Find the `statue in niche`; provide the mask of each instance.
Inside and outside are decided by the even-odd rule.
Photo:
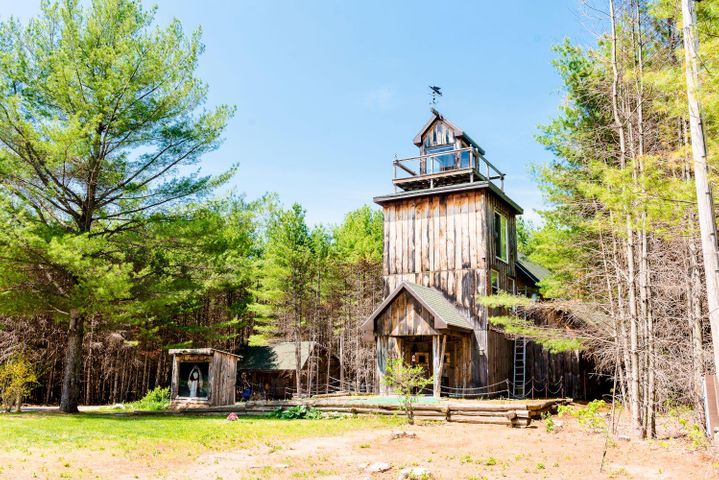
[[[187,385],[188,385],[190,393],[189,397],[198,397],[198,392],[202,389],[203,383],[202,373],[197,365],[195,365],[190,372]]]

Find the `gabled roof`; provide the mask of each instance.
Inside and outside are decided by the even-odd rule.
[[[538,264],[531,262],[523,255],[519,253],[516,265],[520,272],[523,273],[532,280],[535,284],[539,282],[549,275],[550,271]]]
[[[467,330],[473,330],[467,319],[450,301],[446,299],[442,292],[433,288],[421,286],[410,282],[402,282],[379,306],[365,322],[361,328],[366,329],[373,328],[375,319],[380,316],[385,309],[397,298],[402,291],[405,291],[418,301],[422,306],[428,310],[433,317],[435,329],[445,329],[450,327]]]
[[[238,364],[238,370],[253,370],[274,371],[295,370],[296,366],[295,353],[295,342],[280,342],[274,344],[263,346],[247,346],[242,351],[242,359]],[[303,341],[300,348],[301,356],[301,366],[304,367],[317,342],[311,341]]]
[[[432,116],[422,128],[418,134],[414,137],[413,142],[418,147],[422,145],[422,138],[427,131],[433,124],[437,120],[441,121],[451,129],[454,136],[463,138],[471,145],[478,149],[483,156],[486,152],[460,128],[446,118],[439,112],[436,109],[432,108]]]

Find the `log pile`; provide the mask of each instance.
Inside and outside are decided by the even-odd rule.
[[[539,419],[543,413],[555,411],[558,405],[569,403],[567,399],[492,402],[443,402],[436,404],[418,404],[414,406],[414,416],[419,420],[445,421],[449,422],[504,425],[523,428],[528,427],[533,419]],[[213,414],[234,412],[241,416],[266,415],[280,408],[304,405],[328,413],[344,413],[354,415],[403,415],[401,405],[366,401],[350,401],[346,399],[325,397],[284,401],[250,401],[227,406],[186,409],[194,414]]]

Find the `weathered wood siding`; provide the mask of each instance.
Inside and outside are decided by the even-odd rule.
[[[439,333],[433,329],[433,320],[432,316],[424,307],[404,290],[386,309],[376,320],[375,335],[407,336],[436,335]]]
[[[210,405],[231,405],[235,403],[235,393],[237,370],[237,357],[220,352],[214,351],[209,373],[211,383],[209,388],[210,394]]]
[[[552,354],[534,342],[529,341],[526,348],[527,382],[534,378],[534,386],[539,392],[534,396],[558,396],[562,394],[566,397],[582,399],[599,398],[602,393],[608,392],[611,385],[604,385],[599,378],[591,376],[594,369],[593,363],[578,351],[574,351]],[[527,387],[527,394],[529,395],[531,383]],[[549,393],[543,390],[549,385]],[[559,383],[563,388],[559,390]]]
[[[512,382],[514,360],[513,341],[508,339],[504,334],[491,329],[488,332],[488,384],[494,384],[504,381],[508,378]]]
[[[429,194],[425,197],[395,200],[384,204],[384,251],[385,297],[403,281],[407,281],[438,289],[461,310],[467,315],[474,330],[471,383],[480,385],[488,382],[487,356],[479,352],[488,351],[486,309],[477,305],[477,296],[490,293],[490,268],[499,271],[501,288],[507,289],[509,277],[515,278],[516,243],[514,210],[488,189],[484,188],[471,191]],[[507,217],[509,250],[508,263],[495,258],[493,227],[495,209]]]
[[[487,246],[487,257],[489,260],[489,269],[495,269],[499,274],[499,283],[500,289],[510,292],[511,288],[510,278],[516,280],[516,272],[515,263],[517,259],[516,228],[515,214],[511,208],[503,201],[495,195],[487,195],[487,219],[489,235]],[[508,223],[508,261],[506,262],[497,257],[497,254],[494,235],[495,227],[495,220],[494,211],[504,215]],[[490,281],[490,273],[488,270],[486,282]]]
[[[439,289],[460,308],[472,313],[473,317],[481,317],[481,312],[476,303],[476,292],[488,292],[488,242],[489,238],[486,190],[440,194],[419,198],[393,201],[385,204],[385,252],[383,270],[385,278],[385,296],[403,281],[407,281]]]

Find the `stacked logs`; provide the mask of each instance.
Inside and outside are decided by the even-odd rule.
[[[549,400],[502,402],[444,402],[436,404],[418,404],[413,407],[415,419],[421,420],[503,425],[524,428],[531,424],[532,419],[539,419],[544,412],[555,411],[558,404],[566,404],[570,400]],[[324,399],[310,399],[283,401],[253,401],[241,403],[231,406],[187,408],[178,411],[190,411],[194,414],[210,414],[234,412],[241,416],[266,415],[280,408],[302,405],[329,413],[342,413],[354,415],[403,415],[402,407],[397,403],[390,404],[367,401],[350,401],[326,398]]]

